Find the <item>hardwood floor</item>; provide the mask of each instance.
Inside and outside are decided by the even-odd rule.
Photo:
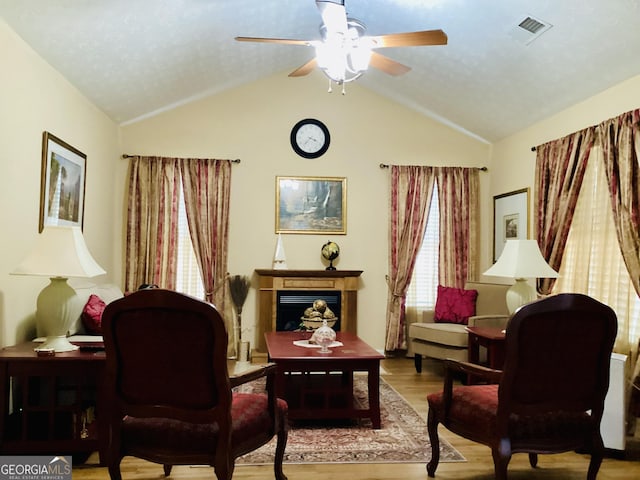
[[[284,470],[289,479],[319,480],[329,478],[333,480],[353,480],[357,479],[378,480],[427,480],[425,464],[336,464],[306,465],[284,464]],[[442,389],[442,369],[438,361],[424,360],[422,374],[416,374],[413,365],[413,359],[401,358],[383,359],[384,379],[411,403],[418,412],[426,418],[427,410],[426,393]],[[588,464],[588,456],[571,452],[557,455],[540,455],[537,469],[530,468],[526,454],[514,454],[509,466],[509,479],[514,480],[585,480]],[[435,478],[446,480],[460,479],[475,480],[488,480],[494,478],[491,451],[485,446],[468,441],[440,427],[440,435],[448,440],[468,461],[461,463],[440,463]],[[598,480],[616,480],[640,478],[640,439],[630,437],[625,460],[605,458],[598,476]],[[129,457],[122,461],[123,480],[163,479],[162,466]],[[93,455],[86,464],[73,468],[73,480],[108,480],[107,468],[96,466],[97,456]],[[173,468],[171,480],[215,480],[213,468],[180,466]],[[237,466],[234,473],[234,480],[262,480],[274,478],[272,466]]]

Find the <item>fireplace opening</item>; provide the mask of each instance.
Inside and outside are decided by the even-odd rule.
[[[326,301],[328,308],[331,309],[338,319],[336,323],[332,328],[337,331],[340,331],[341,291],[315,291],[303,290],[299,291],[287,290],[277,291],[276,320],[276,331],[295,331],[300,327],[301,321],[305,310],[313,305],[313,302],[318,299],[322,299]]]

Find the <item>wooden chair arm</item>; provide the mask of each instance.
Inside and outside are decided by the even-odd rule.
[[[229,377],[231,388],[244,384],[262,377],[275,375],[277,366],[273,363],[262,365],[250,365],[245,368],[239,368],[229,369]],[[237,364],[235,364],[236,368]]]
[[[460,372],[473,375],[482,379],[490,383],[499,383],[500,379],[502,375],[502,371],[493,369],[476,364],[450,359],[446,359],[444,362],[446,372]]]

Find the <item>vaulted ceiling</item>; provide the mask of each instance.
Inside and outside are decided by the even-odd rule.
[[[488,142],[496,141],[640,73],[640,0],[345,0],[348,15],[363,22],[371,35],[443,28],[449,38],[446,46],[386,48],[383,54],[412,68],[408,73],[397,78],[371,68],[359,81],[360,85]],[[303,46],[239,43],[233,37],[242,36],[319,39],[320,16],[313,0],[0,0],[0,15],[21,38],[117,123],[131,122],[182,103],[279,73],[285,82],[299,81],[286,75],[313,57],[313,49]],[[518,25],[527,17],[552,26],[537,38]],[[320,80],[314,94],[325,94],[327,84]]]

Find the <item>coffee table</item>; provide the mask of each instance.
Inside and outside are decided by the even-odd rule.
[[[289,402],[289,419],[336,419],[369,418],[374,429],[381,429],[379,393],[379,383],[380,361],[384,356],[371,347],[354,334],[349,332],[337,332],[336,341],[341,342],[344,346],[330,347],[331,353],[320,353],[320,348],[297,346],[294,341],[309,340],[311,332],[266,332],[265,337],[269,360],[277,365],[276,384],[276,394]],[[353,372],[366,372],[368,377],[368,405],[364,408],[354,405],[353,386]]]

